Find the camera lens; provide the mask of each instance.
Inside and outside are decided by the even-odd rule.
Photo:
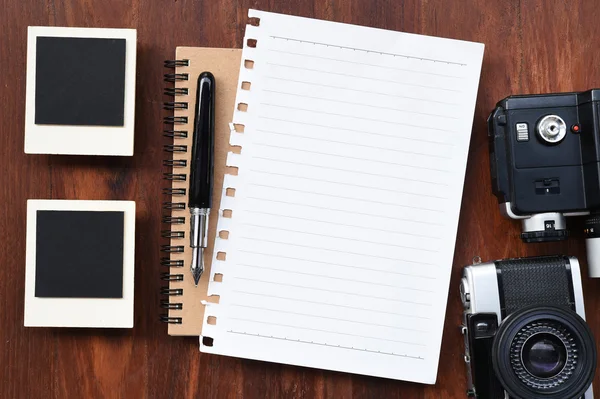
[[[510,315],[502,322],[494,339],[492,350],[492,361],[495,374],[506,392],[512,397],[526,399],[543,397],[550,399],[568,399],[580,398],[590,386],[595,372],[596,362],[596,350],[593,336],[585,321],[573,311],[566,308],[552,307],[529,307],[517,311]]]
[[[536,377],[541,378],[550,378],[556,376],[564,369],[567,359],[567,350],[566,346],[559,337],[550,333],[539,333],[533,335],[525,341],[521,352],[521,356],[520,360],[527,372]]]
[[[567,359],[567,348],[560,338],[555,335],[548,333],[539,333],[533,335],[525,341],[521,354],[521,362],[527,372],[536,377],[543,378],[550,378],[555,376],[564,370]]]
[[[524,386],[540,391],[547,391],[560,388],[568,383],[568,378],[578,366],[578,355],[579,347],[564,324],[558,321],[541,319],[532,321],[521,326],[513,340],[509,343],[510,365],[517,377]]]

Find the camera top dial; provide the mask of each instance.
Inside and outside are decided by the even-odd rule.
[[[537,125],[537,131],[538,135],[541,139],[547,143],[552,144],[556,144],[563,140],[566,135],[567,128],[565,123],[563,119],[556,115],[547,115],[540,119]]]

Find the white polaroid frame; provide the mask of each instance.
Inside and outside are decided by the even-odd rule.
[[[135,201],[61,200],[27,200],[27,207],[25,299],[24,323],[25,327],[92,327],[115,328],[132,328],[134,321],[134,285],[135,223]],[[36,240],[37,214],[38,210],[78,211],[124,211],[123,273],[123,298],[41,298],[35,296],[36,262]]]
[[[25,153],[32,154],[104,155],[123,156],[132,156],[134,151],[134,128],[137,33],[135,29],[76,28],[54,27],[28,27],[27,50],[26,108],[25,113]],[[36,44],[38,36],[53,37],[110,38],[126,39],[125,91],[124,106],[124,126],[83,126],[49,125],[35,125],[36,55]]]

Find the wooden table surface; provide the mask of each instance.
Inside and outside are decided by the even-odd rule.
[[[580,222],[570,222],[574,238],[558,244],[525,245],[519,241],[519,224],[501,218],[490,187],[486,118],[496,101],[512,93],[583,90],[600,85],[600,9],[592,2],[525,0],[515,1],[417,0],[97,0],[0,0],[0,205],[3,209],[0,219],[0,398],[372,398],[464,398],[466,383],[462,338],[458,327],[462,310],[457,292],[462,267],[478,254],[483,260],[541,254],[566,254],[579,256],[585,266],[585,251]],[[166,326],[159,322],[159,260],[163,143],[161,131],[163,59],[173,58],[175,46],[241,47],[248,7],[408,32],[483,42],[486,47],[470,149],[437,384],[430,386],[332,372],[200,354],[197,339],[167,337]],[[76,199],[125,199],[137,202],[135,329],[119,331],[35,328],[23,328],[26,200],[30,198]],[[28,25],[136,28],[138,35],[137,92],[135,156],[121,158],[24,155],[26,37]],[[600,338],[600,280],[583,279],[588,320],[596,336]],[[596,394],[600,396],[600,374],[595,378]]]

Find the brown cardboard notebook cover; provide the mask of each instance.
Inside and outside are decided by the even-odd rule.
[[[173,138],[173,146],[186,146],[186,151],[173,151],[173,160],[186,160],[186,167],[174,167],[166,173],[183,174],[187,175],[185,181],[172,180],[172,189],[185,189],[185,195],[174,195],[165,199],[175,204],[185,204],[185,209],[172,209],[170,215],[165,211],[166,215],[184,223],[169,224],[163,225],[164,235],[172,237],[170,241],[170,247],[183,246],[183,252],[173,252],[169,254],[171,263],[182,260],[181,266],[170,267],[169,275],[183,275],[183,281],[169,281],[169,290],[163,290],[163,294],[168,294],[162,306],[169,308],[168,314],[170,322],[168,329],[168,335],[181,335],[200,336],[205,307],[200,302],[207,299],[207,294],[214,243],[227,154],[230,148],[229,141],[230,131],[229,127],[234,109],[241,55],[241,49],[230,49],[177,47],[175,57],[179,60],[189,60],[189,66],[177,66],[175,74],[187,74],[188,80],[176,81],[175,88],[188,88],[187,95],[177,96],[171,101],[187,103],[187,109],[175,109],[174,117],[187,117],[187,123],[173,125],[172,129],[176,131],[187,132],[187,138]],[[196,95],[197,78],[204,70],[214,73],[216,90],[214,169],[214,186],[212,207],[209,224],[209,238],[208,247],[204,254],[205,270],[199,285],[195,288],[190,271],[191,255],[189,244],[189,212],[187,208],[188,198],[187,194],[189,183],[189,167],[191,155]],[[182,232],[184,237],[175,238],[175,232]]]

